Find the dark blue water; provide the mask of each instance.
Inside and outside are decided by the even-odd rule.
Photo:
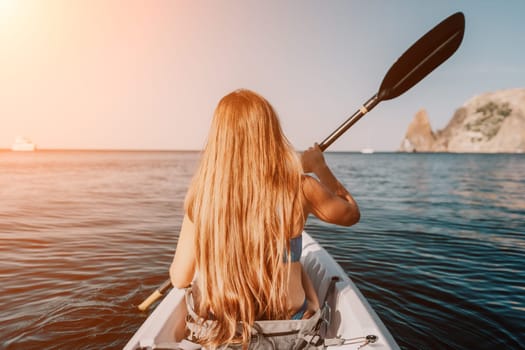
[[[346,181],[358,200],[362,211],[362,220],[356,227],[341,230],[342,236],[326,236],[327,226],[313,220],[307,229],[330,251],[360,288],[381,317],[402,348],[419,349],[462,349],[525,348],[525,177],[525,157],[518,155],[382,154],[367,156],[338,154],[329,157],[339,175]]]
[[[359,203],[362,214],[361,223],[349,228],[331,226],[310,218],[306,229],[328,249],[362,291],[403,349],[525,349],[525,155],[383,154],[327,154],[328,162]],[[173,255],[182,218],[183,198],[198,158],[198,153],[160,152],[48,152],[22,153],[0,152],[0,349],[120,349],[148,315],[137,311],[136,306],[167,277],[167,270]]]

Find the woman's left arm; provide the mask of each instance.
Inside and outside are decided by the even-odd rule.
[[[169,270],[170,278],[172,285],[176,288],[184,288],[189,286],[193,280],[195,272],[196,261],[195,260],[194,240],[195,230],[194,225],[186,214],[184,217],[174,258]]]

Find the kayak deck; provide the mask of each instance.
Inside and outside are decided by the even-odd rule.
[[[388,349],[397,350],[399,347],[380,319],[360,292],[341,267],[318,243],[305,232],[303,232],[303,250],[301,262],[311,279],[321,301],[329,287],[332,277],[336,276],[340,279],[335,285],[335,290],[327,300],[331,308],[332,319],[325,338],[333,338],[338,337],[346,340],[345,344],[337,346],[329,346],[335,349],[358,349],[364,345],[368,336],[376,341],[363,348],[387,350]],[[172,289],[142,325],[125,346],[123,350],[152,349],[175,349],[179,335],[175,334],[176,329],[184,329],[186,310],[184,298],[184,290]]]

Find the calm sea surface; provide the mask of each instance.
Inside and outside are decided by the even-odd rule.
[[[525,155],[374,154],[370,155],[334,153],[326,155],[328,162],[354,195],[362,210],[361,223],[349,228],[341,228],[310,219],[306,228],[337,260],[362,291],[403,349],[525,349]],[[166,152],[38,152],[32,153],[0,152],[0,349],[121,349],[148,315],[138,312],[136,306],[166,279],[182,219],[184,195],[198,159],[198,153]]]

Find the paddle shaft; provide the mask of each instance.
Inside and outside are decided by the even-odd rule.
[[[165,292],[169,290],[171,287],[171,281],[168,279],[156,290],[138,306],[139,311],[144,311],[148,309],[152,304],[165,294]]]
[[[334,142],[352,126],[361,118],[372,109],[373,109],[380,101],[377,93],[368,100],[368,101],[364,103],[362,107],[358,110],[325,139],[318,145],[323,152],[326,149]]]

